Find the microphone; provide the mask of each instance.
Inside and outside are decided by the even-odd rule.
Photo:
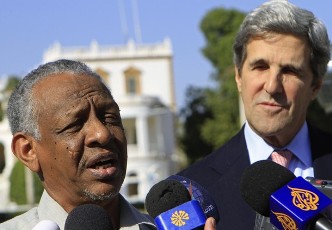
[[[192,200],[191,195],[187,189],[183,184],[176,180],[170,179],[165,179],[156,184],[151,188],[146,197],[145,204],[146,209],[149,215],[153,217],[158,230],[180,229],[185,230],[198,229],[201,227],[203,227],[207,219],[204,213],[200,204],[197,200]]]
[[[328,206],[332,204],[330,199],[307,181],[301,177],[297,177],[286,168],[270,160],[263,160],[254,163],[244,170],[240,184],[241,194],[245,201],[257,212],[262,215],[270,218],[270,222],[278,229],[296,229],[300,230],[309,229],[325,230],[332,229],[332,223],[325,218],[321,213],[327,210]]]
[[[178,175],[171,175],[171,176],[166,179],[178,180],[176,181],[178,181],[185,186],[191,195],[192,199],[199,201],[200,205],[202,208],[207,218],[209,217],[213,217],[218,223],[219,219],[219,213],[216,205],[213,199],[209,193],[205,188],[195,181],[186,177]]]
[[[41,221],[36,225],[31,229],[33,230],[60,230],[60,228],[54,221],[48,220],[43,220]]]
[[[111,220],[106,210],[100,206],[93,204],[85,204],[78,206],[75,208],[69,213],[65,223],[64,229],[67,230],[113,230],[113,228]]]
[[[327,180],[317,179],[313,177],[306,177],[305,179],[309,182],[315,187],[331,199],[332,199],[332,181]]]

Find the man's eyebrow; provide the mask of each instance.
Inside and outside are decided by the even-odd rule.
[[[302,65],[298,65],[290,63],[285,63],[287,64],[280,64],[280,67],[283,68],[288,68],[295,71],[302,72],[303,68],[303,66]],[[258,58],[260,59],[254,59],[250,61],[249,62],[249,66],[253,66],[259,64],[267,64],[268,62],[264,59],[262,58]]]
[[[266,64],[267,62],[265,59],[261,58],[257,59],[254,59],[250,61],[249,62],[249,66],[253,66],[259,64]]]
[[[112,99],[105,101],[101,102],[100,106],[101,105],[103,107],[110,109],[115,109],[120,110],[120,109],[117,103]]]

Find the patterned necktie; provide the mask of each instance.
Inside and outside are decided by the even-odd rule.
[[[286,149],[287,150],[275,150],[271,155],[271,160],[287,168],[290,162],[293,155],[290,151]]]
[[[271,160],[287,168],[290,162],[293,155],[289,150],[275,150],[271,155]],[[256,213],[255,225],[254,230],[274,230],[278,229],[274,227],[270,222],[269,218],[261,215],[258,213]]]

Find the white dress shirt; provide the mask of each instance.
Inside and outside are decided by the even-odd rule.
[[[296,177],[301,176],[304,178],[314,175],[313,171],[312,162],[310,141],[309,136],[307,123],[305,122],[299,131],[290,143],[282,148],[281,149],[287,149],[291,151],[294,155],[288,167],[288,169],[294,173]],[[248,123],[246,121],[244,129],[245,138],[249,154],[250,162],[251,164],[260,160],[264,160],[269,159],[272,152],[276,149],[280,149],[270,145],[262,138],[253,131]]]

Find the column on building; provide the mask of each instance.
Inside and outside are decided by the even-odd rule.
[[[149,155],[149,141],[148,124],[148,120],[147,122],[148,116],[144,114],[142,114],[136,118],[136,122],[137,140],[137,144],[139,155]]]

